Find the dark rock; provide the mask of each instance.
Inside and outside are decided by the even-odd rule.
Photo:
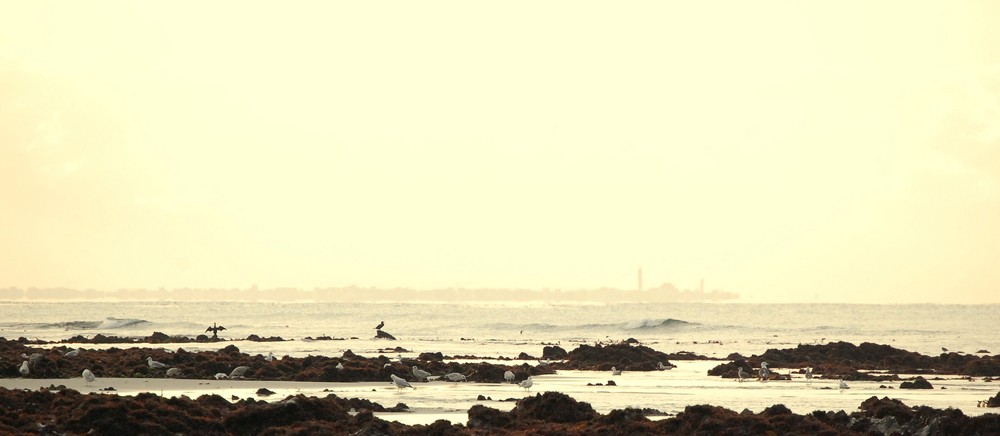
[[[917,376],[912,382],[906,381],[902,382],[899,389],[933,389],[932,385],[925,379],[921,376]]]
[[[606,384],[608,386],[617,386],[617,385],[613,380],[609,380]]]
[[[515,416],[517,420],[531,419],[559,423],[574,423],[591,420],[598,415],[589,403],[579,402],[565,394],[557,392],[546,392],[542,394],[537,394],[533,397],[525,397],[519,401],[510,413]]]
[[[986,403],[986,407],[1000,407],[1000,392],[998,392],[996,396],[989,398]]]
[[[955,353],[944,353],[938,356],[927,356],[883,345],[868,343],[857,345],[845,342],[833,342],[820,345],[809,344],[799,345],[793,349],[770,349],[761,355],[747,358],[746,362],[756,369],[761,361],[766,361],[773,367],[798,368],[813,367],[814,373],[832,379],[887,381],[899,379],[894,373],[924,374],[933,373],[958,374],[973,376],[993,376],[1000,375],[1000,356],[979,356]],[[710,373],[717,375],[729,374],[732,368],[723,365],[715,367]],[[867,371],[879,371],[883,373],[873,373]]]
[[[567,358],[568,354],[565,349],[558,346],[543,346],[542,359],[561,360]]]
[[[587,370],[607,371],[613,366],[619,369],[631,371],[655,371],[660,361],[665,365],[673,365],[669,362],[666,354],[642,345],[630,345],[626,343],[607,344],[600,344],[593,346],[584,344],[569,352],[565,361],[552,364],[558,369]]]
[[[257,396],[268,396],[273,395],[276,393],[266,388],[261,388],[256,391]]]
[[[380,339],[395,340],[397,339],[392,335],[382,330],[377,330],[376,336],[375,337]]]
[[[468,417],[467,426],[472,429],[493,430],[500,430],[510,428],[515,421],[510,412],[505,412],[477,404],[471,407],[468,412]]]
[[[425,352],[418,355],[418,360],[427,361],[440,361],[444,360],[444,355],[440,352]]]

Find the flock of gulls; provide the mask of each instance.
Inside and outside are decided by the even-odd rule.
[[[758,370],[758,374],[756,380],[763,382],[768,381],[771,375],[771,372],[766,361],[762,361]],[[739,382],[743,382],[751,377],[749,373],[745,371],[743,367],[738,367],[737,377]],[[804,369],[804,378],[811,381],[813,377],[813,368],[809,367]],[[842,379],[840,379],[838,385],[839,389],[849,389],[848,384]]]

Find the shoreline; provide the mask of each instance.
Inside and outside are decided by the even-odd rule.
[[[760,418],[771,406],[803,419],[817,410],[850,413],[870,397],[891,398],[914,406],[971,417],[996,414],[997,409],[974,407],[979,401],[1000,396],[993,376],[968,376],[960,374],[894,372],[886,379],[884,365],[889,361],[904,369],[928,362],[973,362],[977,371],[991,368],[998,356],[955,355],[927,356],[878,344],[831,343],[768,351],[748,358],[733,353],[722,362],[685,352],[666,354],[648,348],[635,341],[578,345],[569,351],[554,345],[544,346],[542,356],[511,360],[444,355],[438,352],[417,352],[395,348],[378,349],[378,357],[363,357],[347,351],[340,356],[277,357],[268,362],[263,355],[244,354],[230,342],[220,341],[216,350],[185,351],[182,344],[137,343],[125,348],[83,348],[76,357],[65,354],[74,349],[61,343],[50,349],[0,338],[0,387],[11,392],[75,392],[94,401],[120,401],[107,398],[135,397],[149,402],[155,396],[164,401],[224,402],[239,409],[259,404],[280,404],[291,398],[348,398],[371,409],[372,417],[410,431],[418,426],[445,425],[468,431],[477,410],[500,420],[527,399],[556,393],[585,404],[597,414],[588,421],[603,422],[631,408],[629,421],[643,422],[642,426],[678,418],[694,404],[712,411],[715,420],[737,410]],[[734,370],[734,363],[757,365],[766,358],[776,376],[768,380],[740,382],[726,375]],[[457,368],[468,375],[468,383],[416,380],[411,373],[412,365],[425,368],[437,376]],[[517,382],[531,375],[536,382],[531,391],[503,382],[503,371],[509,368],[517,372]],[[164,371],[147,368],[146,355],[182,370],[179,378],[168,377]],[[900,383],[922,374],[934,387],[926,390],[903,390]],[[215,379],[212,375],[239,365],[249,366],[244,379]],[[806,379],[797,365],[824,361],[827,366],[812,379]],[[24,356],[39,355],[27,377],[21,377],[15,365]],[[411,382],[416,389],[400,391],[389,382],[389,374],[398,374]],[[848,369],[850,389],[837,389],[838,369]],[[79,376],[82,367],[93,369],[98,379],[89,385]],[[666,361],[672,369],[656,371],[654,362]],[[612,365],[626,370],[620,375],[611,375]],[[161,347],[180,346],[173,352]],[[413,357],[402,358],[400,350]],[[969,368],[965,364],[949,368]],[[113,391],[98,390],[113,386]]]
[[[129,382],[162,388],[165,394],[139,393],[133,395],[85,394],[69,388],[30,390],[0,388],[0,401],[22,407],[0,412],[0,432],[128,433],[245,434],[265,431],[283,433],[301,432],[407,434],[479,434],[545,432],[565,434],[620,433],[662,434],[666,433],[723,432],[729,429],[762,433],[854,434],[875,432],[890,433],[997,434],[1000,430],[1000,415],[993,413],[970,416],[958,410],[909,405],[905,401],[873,395],[853,403],[852,411],[821,409],[797,412],[780,403],[771,404],[758,411],[742,410],[700,403],[689,405],[671,416],[646,417],[646,411],[631,406],[599,413],[590,403],[560,392],[531,393],[510,402],[487,401],[474,404],[464,410],[435,407],[415,407],[407,394],[388,393],[388,398],[401,400],[393,407],[399,412],[386,412],[383,404],[336,393],[318,396],[301,393],[283,396],[270,402],[249,397],[232,402],[219,394],[206,394],[195,397],[166,395],[168,385],[196,381],[168,380],[108,380],[119,383]],[[1000,392],[993,398],[1000,403]]]

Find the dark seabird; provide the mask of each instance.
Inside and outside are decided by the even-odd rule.
[[[374,328],[377,330],[381,330],[381,329],[384,325],[384,321],[382,321]]]
[[[226,328],[222,326],[219,326],[215,323],[213,323],[213,326],[208,327],[205,332],[213,332],[213,339],[218,339],[217,335],[218,331],[226,330]]]

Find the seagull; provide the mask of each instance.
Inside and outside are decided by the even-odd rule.
[[[749,377],[749,373],[745,372],[743,367],[739,367],[738,370],[738,381],[743,383],[744,379],[745,379]]]
[[[511,371],[509,370],[504,373],[504,378],[507,383],[512,383],[515,378],[515,374]]]
[[[840,379],[839,384],[839,389],[849,389],[849,388],[846,382],[842,379]]]
[[[273,352],[269,352],[268,356],[266,357],[265,358],[266,361],[271,362],[276,359],[274,358]]]
[[[96,377],[92,371],[88,369],[84,369],[82,372],[82,376],[86,382],[88,386],[97,379],[96,378]]]
[[[238,366],[230,373],[229,378],[243,378],[244,374],[250,369],[249,366]]]
[[[467,380],[466,376],[460,373],[454,372],[453,373],[449,373],[444,376],[444,377],[453,382],[465,381]]]
[[[381,330],[381,329],[384,325],[384,321],[382,321],[374,328],[377,330]]]
[[[166,371],[166,376],[169,377],[177,377],[181,375],[181,369],[179,368],[171,368]]]
[[[669,370],[674,368],[674,366],[670,365],[666,365],[662,362],[658,362],[658,364],[657,369],[662,371],[663,370]]]
[[[431,373],[427,372],[428,371],[420,370],[417,366],[413,366],[412,369],[413,374],[418,380],[422,379],[426,381],[427,381],[427,378],[431,376]]]
[[[392,381],[396,385],[397,389],[401,391],[405,387],[414,388],[404,379],[395,375],[396,374],[390,374]]]
[[[336,365],[336,369],[342,371],[344,369],[344,365],[340,362]]]
[[[811,367],[807,367],[805,370],[805,377],[807,380],[812,379],[813,376],[812,369]]]
[[[759,374],[761,381],[765,381],[769,379],[770,371],[769,371],[767,362],[762,361],[760,365]]]
[[[43,356],[41,353],[32,353],[29,357],[27,354],[23,353],[21,355],[22,358],[29,360],[31,365],[33,365],[37,363]]]
[[[65,357],[74,357],[78,356],[82,349],[78,348],[77,349],[69,351],[65,353]]]
[[[221,379],[226,378],[230,378],[225,373],[221,373],[221,372],[214,375],[214,378],[218,380]]]
[[[616,367],[612,367],[612,375],[614,376],[621,375],[622,371],[620,369],[616,369]]]
[[[28,362],[26,359],[19,368],[19,372],[25,377],[29,375],[30,371],[28,366]]]
[[[162,363],[154,360],[153,359],[152,357],[147,357],[147,361],[149,368],[154,369],[166,368],[168,365]]]
[[[531,376],[528,377],[528,378],[524,380],[519,383],[519,387],[521,387],[525,389],[526,392],[533,384],[533,380]]]

